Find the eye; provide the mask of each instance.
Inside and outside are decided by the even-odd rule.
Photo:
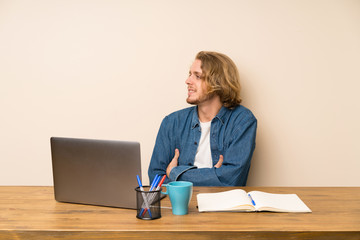
[[[196,79],[201,79],[201,76],[199,75],[195,75],[196,77]]]

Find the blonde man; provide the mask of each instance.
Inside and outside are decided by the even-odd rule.
[[[197,54],[194,61],[189,70],[189,76],[186,81],[188,92],[187,102],[195,106],[174,112],[163,119],[157,137],[148,172],[151,183],[156,174],[167,175],[165,182],[176,181],[191,181],[196,186],[245,186],[247,179],[253,152],[255,148],[255,141],[257,125],[257,121],[251,111],[241,105],[239,75],[235,63],[228,57],[222,53],[201,51]]]

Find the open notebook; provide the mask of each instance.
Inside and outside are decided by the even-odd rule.
[[[269,193],[258,191],[252,191],[248,193],[241,189],[236,189],[228,191],[215,193],[201,193],[197,195],[198,207],[199,212],[220,211],[241,211],[248,212],[261,211],[284,212],[312,212],[299,197],[295,194],[277,194]]]

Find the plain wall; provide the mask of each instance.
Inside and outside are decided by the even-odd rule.
[[[197,52],[203,50],[219,51],[231,57],[238,66],[241,78],[243,105],[251,109],[258,119],[257,144],[253,159],[248,182],[252,186],[360,186],[360,152],[359,144],[360,128],[359,90],[360,86],[360,0],[201,0],[197,1],[187,0],[170,1],[166,0],[82,0],[32,0],[0,0],[0,185],[52,185],[50,136],[140,141],[141,145],[143,182],[148,182],[147,170],[158,129],[162,119],[169,113],[188,106],[185,101],[187,92],[185,82],[189,68]]]

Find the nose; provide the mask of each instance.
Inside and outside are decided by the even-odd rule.
[[[191,75],[189,75],[185,82],[188,86],[191,82]]]

